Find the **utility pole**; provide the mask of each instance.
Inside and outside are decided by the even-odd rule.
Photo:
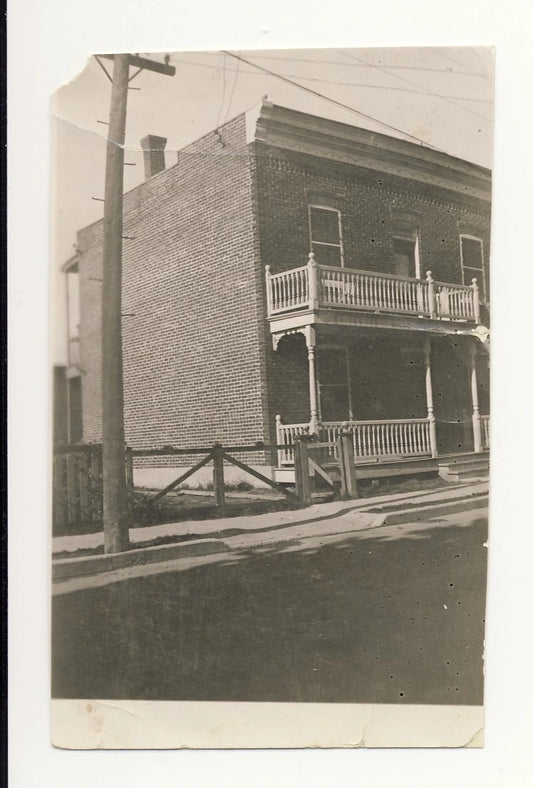
[[[133,64],[138,70],[134,76],[142,70],[149,70],[173,76],[176,68],[131,54],[99,55],[113,61],[112,89],[106,157],[104,208],[103,266],[102,287],[102,438],[104,547],[106,554],[125,550],[129,544],[129,530],[126,518],[127,502],[126,485],[123,391],[122,334],[122,266],[124,146],[129,76],[129,67]]]

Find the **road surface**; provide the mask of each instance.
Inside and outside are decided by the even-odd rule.
[[[53,600],[52,695],[57,698],[440,704],[481,704],[486,568],[487,520],[479,511],[425,523],[378,528],[374,530],[291,543],[277,543],[202,559],[183,559],[143,570],[138,576],[94,581],[94,586],[56,595]]]

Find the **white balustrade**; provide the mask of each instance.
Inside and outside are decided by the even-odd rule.
[[[339,306],[369,310],[429,315],[428,296],[428,285],[426,281],[333,267],[318,266],[319,304],[326,306]]]
[[[269,314],[275,314],[308,305],[309,297],[308,266],[305,266],[277,274],[270,275],[268,265],[267,267],[267,289],[269,301]]]
[[[482,445],[483,449],[490,449],[490,415],[480,415],[481,429],[481,433]]]
[[[335,444],[342,431],[353,433],[354,455],[356,459],[390,459],[411,456],[431,456],[430,425],[428,418],[420,419],[405,419],[366,421],[322,422],[319,428],[319,441]],[[279,452],[279,465],[294,464],[292,445],[299,435],[308,433],[308,424],[283,425],[277,417],[277,434],[278,442],[288,446]],[[331,458],[336,458],[336,445],[332,445],[328,451]]]
[[[294,457],[293,446],[296,439],[301,436],[309,434],[309,423],[293,424],[282,424],[279,414],[276,418],[276,441],[278,445],[287,446],[287,449],[278,449],[278,464],[280,467],[284,465],[290,465],[294,464]]]
[[[441,319],[479,321],[479,294],[476,282],[472,286],[443,283],[434,281],[429,271],[426,279],[418,279],[338,267],[318,265],[311,253],[308,265],[275,274],[270,274],[270,267],[266,266],[267,299],[269,316],[301,308],[339,308],[413,315]]]
[[[466,320],[476,320],[475,295],[473,287],[464,285],[459,285],[436,282],[434,284],[435,290],[436,308],[437,316],[443,318]]]
[[[431,455],[429,421],[426,417],[422,419],[409,419],[366,421],[328,422],[321,425],[321,439],[330,442],[335,442],[341,432],[353,432],[354,457],[372,459],[411,456]]]

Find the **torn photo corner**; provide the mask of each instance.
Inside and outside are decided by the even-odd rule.
[[[54,94],[51,275],[53,324],[52,615],[52,743],[64,749],[483,747],[483,681],[490,445],[490,268],[494,49],[471,47],[220,51],[93,55],[82,73]]]

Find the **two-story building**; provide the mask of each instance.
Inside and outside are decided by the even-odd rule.
[[[144,138],[146,180],[124,198],[123,319],[125,425],[127,444],[137,449],[205,446],[217,441],[227,444],[279,443],[289,447],[274,454],[257,452],[256,463],[280,479],[290,480],[294,436],[307,432],[333,438],[342,427],[353,431],[356,462],[379,464],[436,460],[445,455],[486,452],[489,445],[488,359],[483,342],[489,292],[491,173],[486,169],[420,145],[264,102],[179,151],[177,164],[165,170],[162,137]],[[83,443],[101,441],[101,307],[102,225],[101,220],[78,232],[78,252],[65,269],[79,278],[80,331],[68,377],[80,380]],[[176,458],[141,459],[135,472],[139,483],[165,483],[171,479]],[[79,408],[78,384],[71,384]]]

